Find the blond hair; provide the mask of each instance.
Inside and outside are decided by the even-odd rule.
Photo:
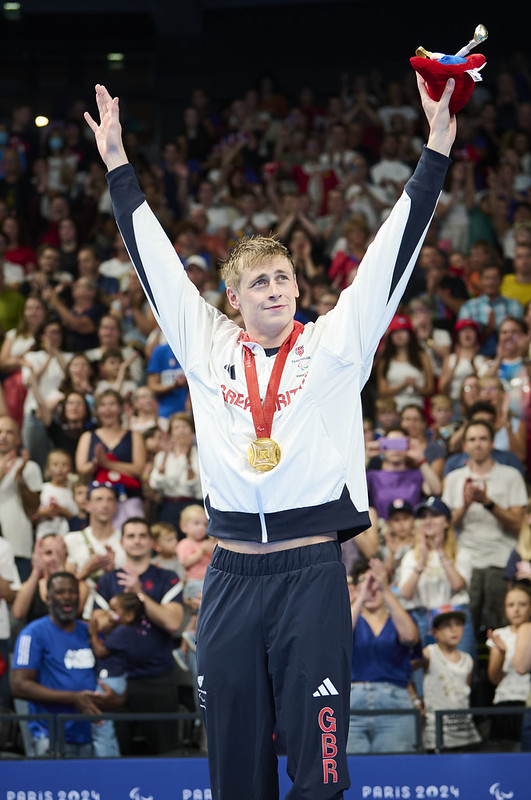
[[[443,543],[443,552],[450,560],[455,561],[457,554],[457,541],[453,526],[454,525],[449,525],[445,531]],[[420,525],[416,532],[414,548],[414,553],[416,561],[420,561],[421,551],[421,536]]]
[[[287,260],[294,275],[295,269],[289,250],[275,237],[267,237],[259,235],[241,237],[225,259],[220,265],[222,278],[226,287],[235,290],[239,289],[241,279],[244,271],[251,269],[263,263],[269,263],[278,256]]]
[[[206,513],[202,505],[196,504],[190,504],[184,508],[181,512],[179,519],[180,525],[182,529],[183,522],[185,524],[193,515],[199,511],[201,513],[206,517]]]
[[[531,527],[527,518],[527,516],[531,514],[531,503],[528,503],[525,510],[525,515],[522,525],[520,529],[516,546],[516,550],[519,556],[524,560],[531,561]]]
[[[171,533],[177,535],[177,531],[175,527],[172,523],[164,521],[159,522],[155,523],[150,526],[150,532],[151,536],[155,542],[165,533]]]
[[[436,394],[432,396],[430,403],[432,408],[438,407],[440,408],[453,409],[453,404],[451,398],[447,395],[443,394]]]

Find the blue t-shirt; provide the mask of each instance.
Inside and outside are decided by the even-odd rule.
[[[57,690],[79,691],[96,689],[95,658],[90,643],[87,623],[77,620],[73,631],[67,632],[54,623],[50,617],[46,616],[36,620],[25,627],[18,636],[15,646],[12,669],[27,669],[36,671],[36,681],[43,686]],[[65,738],[67,742],[80,744],[91,741],[90,722],[72,720],[65,724]],[[36,703],[29,701],[29,713],[77,713],[77,708],[63,704]],[[49,735],[47,722],[36,720],[28,723],[32,735],[37,738]]]
[[[407,687],[411,674],[411,646],[400,643],[396,629],[390,615],[379,635],[375,636],[368,622],[360,615],[356,624],[353,635],[353,650],[351,668],[351,682],[387,682],[400,686]]]
[[[169,385],[173,383],[179,375],[183,375],[184,373],[180,364],[176,358],[168,344],[162,344],[155,347],[152,353],[147,366],[147,374],[158,374],[160,383],[164,385]],[[174,413],[185,411],[188,390],[187,386],[183,386],[156,396],[159,406],[159,417],[168,418]]]

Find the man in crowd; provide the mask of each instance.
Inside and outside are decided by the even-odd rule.
[[[172,653],[175,646],[173,637],[180,628],[183,618],[182,586],[176,573],[158,567],[151,563],[153,542],[147,522],[140,518],[131,518],[122,525],[122,544],[126,562],[119,568],[106,573],[97,581],[94,616],[98,620],[104,621],[112,597],[123,592],[135,592],[144,603],[146,620],[142,633],[154,645],[140,664],[135,659],[129,664],[127,697],[123,710],[127,712],[159,712],[177,711],[178,701],[178,687],[177,670]],[[145,735],[147,751],[154,755],[169,751],[176,745],[176,727],[174,722],[155,722],[140,723],[135,727]],[[131,753],[133,724],[121,723],[116,726],[122,756]]]
[[[117,508],[116,489],[112,484],[93,482],[88,489],[88,503],[89,525],[82,530],[69,532],[64,538],[67,552],[67,565],[76,575],[78,579],[86,581],[90,591],[84,612],[84,617],[89,619],[92,611],[94,592],[97,580],[105,573],[122,566],[125,561],[125,555],[121,543],[121,532],[113,527],[113,518]]]
[[[90,645],[87,624],[76,619],[79,600],[78,580],[69,572],[58,572],[48,579],[48,615],[32,622],[21,631],[15,644],[11,682],[13,697],[29,700],[29,713],[76,713],[95,715],[100,714],[102,709],[111,710],[119,705],[123,699],[104,686],[101,693],[96,692],[95,658]],[[93,755],[89,721],[73,720],[65,722],[65,740],[62,755],[69,757],[85,757]],[[33,720],[28,723],[33,738],[34,756],[44,756],[50,754],[51,734],[47,720]]]
[[[463,449],[468,455],[467,465],[450,472],[445,478],[442,499],[452,511],[452,519],[458,533],[460,549],[468,552],[473,567],[470,588],[470,610],[477,637],[482,627],[497,628],[503,624],[504,600],[507,587],[502,573],[520,530],[528,498],[524,479],[518,469],[495,462],[492,456],[494,434],[491,426],[486,420],[474,420],[465,427]]]

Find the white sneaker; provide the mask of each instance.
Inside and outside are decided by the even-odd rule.
[[[174,659],[182,671],[186,672],[190,671],[190,668],[186,662],[185,657],[186,659],[185,655],[178,649],[173,649],[172,654]]]
[[[184,631],[181,638],[184,640],[192,652],[196,653],[196,642],[195,635],[190,631]]]

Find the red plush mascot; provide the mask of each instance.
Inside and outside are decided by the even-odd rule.
[[[416,56],[410,59],[412,66],[424,79],[428,86],[428,93],[433,100],[439,100],[448,79],[453,77],[456,83],[449,107],[450,114],[455,114],[463,108],[470,98],[475,83],[482,80],[480,70],[484,67],[486,60],[484,56],[479,54],[468,55],[469,51],[487,38],[488,34],[486,28],[479,24],[474,33],[474,38],[464,47],[453,56],[430,52],[421,47],[416,50]]]

